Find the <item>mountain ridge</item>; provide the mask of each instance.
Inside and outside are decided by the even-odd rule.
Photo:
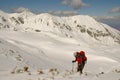
[[[78,36],[82,34],[88,35],[96,40],[102,42],[100,41],[105,42],[106,40],[104,39],[109,39],[108,40],[110,43],[110,40],[116,43],[120,44],[120,31],[117,30],[105,24],[98,22],[93,18],[87,15],[80,15],[65,17],[61,17],[52,15],[47,13],[43,13],[39,14],[36,15],[29,11],[25,11],[21,13],[11,13],[11,14],[0,11],[0,29],[8,29],[16,31],[23,31],[38,32],[45,31],[50,32],[61,35],[72,38],[77,35]],[[110,39],[107,38],[112,38]]]

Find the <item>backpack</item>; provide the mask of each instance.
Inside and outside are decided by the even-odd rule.
[[[80,51],[82,52],[76,52],[75,51],[74,56],[77,60],[78,58],[80,62],[80,58],[82,61],[86,61],[87,60],[87,56],[86,58],[84,51]]]
[[[87,61],[87,57],[85,56],[85,52],[83,51],[78,52],[80,53],[82,57],[82,61]]]

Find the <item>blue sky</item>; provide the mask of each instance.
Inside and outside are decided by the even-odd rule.
[[[95,16],[95,18],[102,22],[104,22],[111,25],[112,23],[113,22],[109,20],[111,19],[111,20],[115,20],[117,21],[113,21],[115,25],[112,25],[112,26],[120,29],[119,26],[120,28],[119,23],[120,25],[120,19],[117,18],[120,16],[120,0],[0,0],[0,9],[6,12],[12,12],[13,9],[17,9],[21,7],[23,8],[27,8],[35,12],[49,12],[53,14],[65,14],[65,12],[69,13],[66,15],[73,14],[79,14],[86,15]],[[108,22],[106,21],[107,19],[108,21]],[[112,15],[112,18],[111,17]]]
[[[99,15],[97,16],[102,15],[116,15],[114,14],[108,14],[108,12],[112,9],[116,7],[119,7],[120,5],[120,0],[82,0],[83,3],[88,4],[88,6],[84,6],[80,7],[77,9],[73,9],[73,6],[63,5],[62,2],[66,0],[0,0],[0,9],[3,9],[1,10],[9,12],[12,10],[10,9],[22,7],[29,8],[31,10],[41,12],[46,12],[50,10],[55,11],[59,11],[57,10],[64,11],[76,11],[80,13],[81,14],[94,15],[92,16],[97,15],[95,16]],[[67,1],[71,1],[73,0],[69,0]]]

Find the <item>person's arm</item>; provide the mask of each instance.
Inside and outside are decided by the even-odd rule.
[[[72,61],[72,63],[76,62],[77,58],[74,58],[76,59]]]

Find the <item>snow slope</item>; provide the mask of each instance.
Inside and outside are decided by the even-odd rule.
[[[2,11],[0,11],[0,66],[0,80],[81,80],[119,80],[120,78],[120,46],[119,42],[120,38],[120,32],[114,29],[109,26],[102,23],[100,23],[96,21],[91,17],[82,15],[69,17],[59,17],[48,14],[47,13],[43,14],[36,15],[30,12],[17,13],[9,14]],[[84,50],[88,59],[82,75],[76,72],[77,63],[72,64],[71,61],[75,59],[74,58],[73,53],[80,50]],[[24,69],[25,65],[29,67],[28,72],[25,72]],[[72,72],[72,67],[73,69],[74,72]]]
[[[120,68],[119,70],[120,60],[119,54],[120,50],[120,46],[109,46],[97,44],[93,46],[80,42],[72,38],[69,38],[57,36],[55,34],[43,32],[44,33],[22,32],[16,32],[10,31],[12,32],[1,31],[0,34],[0,60],[0,79],[3,80],[22,80],[20,79],[26,80],[30,80],[28,79],[35,80],[33,79],[37,80],[41,79],[42,80],[50,80],[54,78],[56,80],[61,80],[59,79],[66,80],[76,80],[80,79],[85,80],[99,80],[104,79],[108,80],[111,79],[107,76],[113,76],[114,78],[110,80],[118,79],[120,78],[119,75],[120,73],[118,73],[114,70],[118,69],[119,72]],[[74,73],[71,73],[72,65],[71,61],[74,59],[73,54],[73,52],[78,51],[80,50],[84,50],[85,51],[88,58],[88,61],[86,65],[84,70],[84,74],[80,76],[77,72],[76,74],[76,69],[75,69],[77,65],[75,63],[74,66]],[[27,66],[25,65],[29,66],[29,70],[31,74],[32,75],[28,75],[28,73],[24,72],[12,74],[10,73],[15,69],[13,68],[17,68],[14,70],[17,71],[19,69],[23,69],[24,66]],[[52,72],[48,71],[52,68],[57,68],[57,69],[59,72],[59,74],[55,73],[57,74],[53,75]],[[40,75],[39,75],[37,71],[40,69],[45,73]],[[101,73],[103,72],[104,74]],[[8,77],[5,76],[7,75]]]

